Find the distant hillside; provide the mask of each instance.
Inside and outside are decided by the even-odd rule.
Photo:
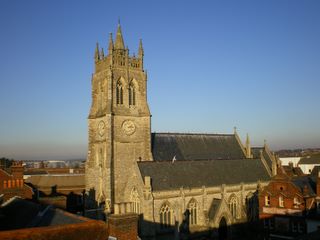
[[[308,148],[306,149],[285,149],[274,152],[280,157],[302,157],[316,154],[320,153],[320,148]]]

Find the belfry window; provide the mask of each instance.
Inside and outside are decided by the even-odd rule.
[[[160,226],[162,229],[170,227],[172,222],[172,211],[169,205],[168,204],[164,204],[160,209]]]
[[[234,196],[230,199],[229,204],[229,208],[231,213],[234,218],[238,217],[237,216],[237,200],[235,196]]]
[[[189,202],[188,206],[189,216],[189,224],[192,225],[196,225],[197,223],[197,202],[193,199]]]
[[[121,104],[122,106],[123,102],[123,87],[121,83],[119,82],[117,83],[116,92],[116,102],[117,104]]]
[[[134,106],[136,103],[136,99],[134,98],[136,98],[135,94],[136,94],[134,85],[132,84],[130,84],[129,89],[129,106]]]

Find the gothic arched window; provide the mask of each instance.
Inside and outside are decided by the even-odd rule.
[[[138,192],[134,187],[133,190],[131,192],[131,198],[130,196],[132,204],[132,209],[134,213],[140,214],[140,200]]]
[[[230,199],[229,204],[229,208],[231,213],[234,218],[238,217],[237,216],[237,200],[235,196],[232,196]]]
[[[120,81],[117,82],[116,91],[116,102],[117,104],[121,104],[122,106],[123,102],[123,87]]]
[[[191,199],[188,205],[189,215],[189,224],[192,225],[196,225],[197,223],[197,204],[196,200],[192,199]]]
[[[172,220],[172,211],[168,203],[164,203],[160,209],[160,224],[161,228],[167,228],[171,226]]]
[[[136,96],[135,86],[132,84],[130,84],[129,89],[129,106],[134,106],[136,103],[136,98],[135,94]]]

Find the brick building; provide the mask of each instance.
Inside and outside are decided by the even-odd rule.
[[[286,173],[283,168],[279,168],[275,177],[273,177],[269,184],[259,191],[259,215],[265,234],[275,239],[283,237],[290,239],[296,236],[316,231],[320,223],[319,212],[316,207],[319,205],[320,193],[320,178],[317,176],[303,176],[289,177]]]
[[[109,216],[107,223],[72,214],[59,209],[55,209],[52,205],[45,205],[22,199],[14,196],[13,198],[6,202],[0,206],[0,240],[10,240],[14,239],[19,240],[40,240],[45,239],[50,240],[57,239],[80,240],[89,240],[93,239],[100,240],[106,240],[109,236],[119,240],[137,240],[137,215],[133,214],[112,216],[114,215]]]
[[[13,162],[13,163],[9,169],[0,169],[0,195],[4,194],[3,195],[2,197],[4,201],[5,201],[15,196],[19,196],[23,198],[27,198],[31,199],[33,194],[32,188],[25,184],[24,181],[23,176],[24,168],[22,164],[22,162]]]

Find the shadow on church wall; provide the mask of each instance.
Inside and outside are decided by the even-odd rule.
[[[144,221],[140,225],[148,226],[148,228],[155,229],[156,240],[210,240],[249,240],[247,239],[257,240],[264,239],[264,232],[260,228],[259,222],[244,223],[231,225],[227,225],[226,221],[223,217],[220,221],[219,228],[211,228],[204,230],[194,228],[189,226],[188,220],[184,221],[179,225],[177,221],[173,226],[163,228],[162,224]],[[139,230],[141,240],[148,240],[155,239],[151,236],[143,235]]]

